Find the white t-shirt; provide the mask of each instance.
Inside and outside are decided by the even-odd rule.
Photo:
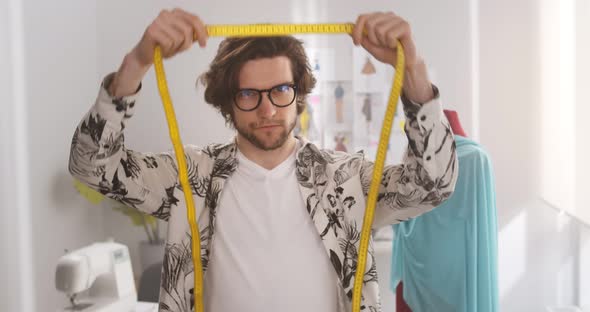
[[[298,312],[324,312],[337,311],[337,277],[320,237],[310,216],[306,210],[295,174],[295,153],[274,169],[268,170],[251,161],[238,151],[238,168],[226,182],[218,205],[215,234],[212,245],[209,267],[204,280],[204,294],[205,312],[254,312],[267,311]]]

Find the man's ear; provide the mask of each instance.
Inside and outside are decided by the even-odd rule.
[[[229,114],[225,116],[226,124],[228,126],[233,129],[235,129],[235,109],[234,105],[230,105],[228,110],[227,108],[226,112]]]
[[[304,111],[305,107],[307,104],[307,102],[305,98],[298,95],[296,99],[295,98],[296,104],[295,102],[297,109],[297,115],[299,115]]]

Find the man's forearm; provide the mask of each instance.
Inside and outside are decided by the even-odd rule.
[[[409,65],[406,67],[406,71],[404,76],[403,91],[405,96],[414,103],[424,104],[432,100],[435,96],[425,63],[422,60],[415,64]]]
[[[109,94],[114,97],[121,97],[131,95],[137,92],[139,86],[144,76],[149,69],[151,65],[141,65],[133,55],[132,52],[126,55],[121,65],[108,89]]]

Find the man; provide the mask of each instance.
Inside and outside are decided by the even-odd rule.
[[[234,141],[200,148],[186,145],[185,150],[200,234],[204,279],[205,311],[346,311],[350,309],[362,222],[373,166],[361,153],[347,154],[323,150],[292,134],[295,123],[315,82],[301,42],[291,37],[269,38],[229,38],[222,43],[208,71],[200,79],[206,85],[205,100],[218,109],[229,124],[238,131]],[[198,17],[181,9],[162,12],[146,30],[141,40],[125,57],[119,70],[105,78],[97,100],[76,130],[71,147],[70,170],[75,177],[104,194],[169,222],[160,296],[159,311],[189,311],[193,309],[193,270],[190,246],[191,240],[184,199],[178,180],[175,158],[171,153],[141,153],[125,148],[122,131],[133,113],[142,78],[152,64],[154,46],[160,45],[164,56],[169,58],[189,48],[195,37],[203,48],[207,41],[206,28]],[[397,223],[428,211],[449,197],[454,188],[457,172],[454,140],[438,100],[438,92],[428,79],[424,62],[417,54],[408,23],[393,13],[375,13],[358,16],[352,36],[354,44],[361,45],[379,61],[392,65],[396,63],[395,45],[398,40],[404,45],[407,65],[403,97],[409,146],[403,164],[386,167],[375,214],[374,227]],[[365,270],[362,305],[366,311],[380,311],[376,266],[371,247]]]

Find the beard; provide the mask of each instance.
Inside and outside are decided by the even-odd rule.
[[[244,126],[238,124],[234,122],[235,127],[238,133],[256,147],[265,151],[271,151],[282,147],[288,139],[290,134],[296,126],[297,116],[291,122],[281,121],[266,121],[250,123]],[[277,138],[270,140],[266,138],[271,138],[271,134],[266,133],[263,131],[257,131],[258,128],[265,125],[272,125],[280,125],[281,130]]]

